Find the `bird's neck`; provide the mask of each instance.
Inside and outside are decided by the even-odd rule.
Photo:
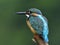
[[[32,16],[37,16],[37,14],[36,13],[32,13]]]

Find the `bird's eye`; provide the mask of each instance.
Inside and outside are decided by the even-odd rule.
[[[31,10],[30,13],[32,13]]]
[[[29,11],[26,11],[27,14],[31,14],[33,12]]]

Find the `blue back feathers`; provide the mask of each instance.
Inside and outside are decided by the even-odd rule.
[[[38,16],[31,16],[29,19],[31,26],[36,30],[37,34],[40,34],[38,35],[42,34],[42,36],[45,42],[48,42],[48,35],[47,37],[48,33],[48,23],[45,17],[41,15],[36,15]]]

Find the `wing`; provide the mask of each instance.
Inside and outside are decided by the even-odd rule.
[[[42,36],[45,42],[48,42],[48,35],[47,37],[48,33],[48,24],[47,19],[43,16],[39,16],[33,17],[32,15],[29,19],[31,25],[35,30],[37,33],[37,34],[41,35],[39,34],[42,34]]]
[[[43,22],[40,18],[36,16],[36,17],[31,16],[29,19],[31,25],[35,30],[37,33],[38,34],[42,34],[43,30]]]

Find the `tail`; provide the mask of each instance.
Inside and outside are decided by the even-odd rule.
[[[37,45],[48,45],[48,43],[44,42],[44,41],[41,35],[34,35],[34,39],[36,40]]]

